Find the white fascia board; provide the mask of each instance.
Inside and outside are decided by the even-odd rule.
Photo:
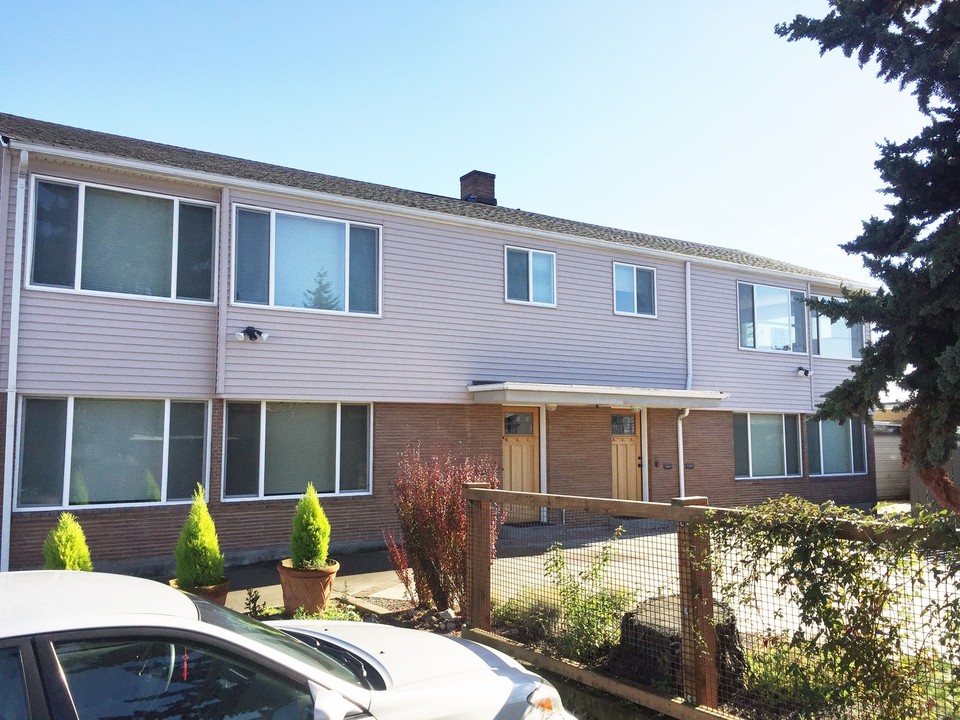
[[[688,261],[701,266],[750,271],[758,274],[811,282],[826,286],[845,287],[875,292],[880,288],[850,279],[833,279],[772,269],[636,246],[608,240],[599,240],[516,225],[454,215],[378,201],[366,200],[294,187],[238,178],[232,176],[193,170],[106,155],[11,140],[10,146],[44,156],[109,167],[177,180],[187,180],[209,186],[248,190],[279,196],[303,198],[354,209],[367,210],[400,217],[423,219],[448,225],[493,231],[519,236],[588,247],[614,248],[620,252],[681,262]]]
[[[693,390],[623,386],[574,385],[516,382],[471,385],[466,389],[473,394],[474,403],[484,404],[521,405],[525,404],[575,406],[633,407],[707,408],[718,407],[729,394],[716,390]]]

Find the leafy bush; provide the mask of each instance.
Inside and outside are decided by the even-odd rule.
[[[57,525],[48,533],[43,545],[44,565],[45,569],[64,569],[69,570],[92,571],[93,567],[89,550],[84,533],[75,515],[68,512],[62,512],[59,517]]]
[[[494,464],[490,461],[434,456],[428,459],[421,456],[419,448],[408,448],[399,457],[395,497],[395,505],[401,529],[402,544],[398,543],[391,532],[385,531],[384,536],[392,562],[398,575],[411,592],[408,569],[412,572],[416,598],[423,607],[432,602],[441,609],[458,607],[466,591],[467,527],[466,504],[462,491],[463,483],[486,482],[493,488],[500,487]],[[495,511],[491,513],[491,558],[503,518],[502,513]]]
[[[612,537],[602,544],[585,569],[578,572],[568,569],[562,543],[556,543],[550,547],[544,564],[545,576],[556,586],[560,600],[560,616],[555,632],[549,640],[563,656],[579,662],[590,663],[598,661],[619,642],[621,620],[626,608],[634,599],[633,593],[606,588],[606,576],[615,541],[624,531],[619,526]]]
[[[213,585],[224,581],[224,557],[220,550],[214,522],[207,508],[202,487],[198,485],[193,495],[193,502],[174,549],[175,563],[175,574],[178,587],[186,589]]]
[[[295,569],[301,570],[326,568],[328,564],[328,551],[331,533],[331,526],[321,505],[313,483],[308,482],[304,496],[297,502],[292,521],[291,552],[292,564]]]
[[[504,602],[494,604],[492,611],[492,623],[498,632],[517,642],[530,645],[537,645],[543,643],[557,626],[561,616],[560,601],[554,589],[550,588],[527,588],[518,595]]]
[[[819,506],[797,498],[787,496],[719,518],[710,526],[715,577],[724,579],[720,593],[749,610],[758,607],[758,589],[766,584],[783,605],[797,607],[797,624],[777,643],[754,654],[750,659],[751,691],[775,703],[777,694],[806,707],[790,717],[820,718],[816,708],[829,707],[829,717],[881,717],[887,720],[912,720],[953,717],[958,685],[951,668],[960,664],[960,600],[954,592],[941,593],[924,591],[931,582],[943,588],[960,577],[960,541],[955,516],[920,512],[916,517],[876,518],[828,503]]]
[[[347,605],[342,605],[338,603],[332,603],[319,613],[309,613],[301,606],[293,613],[293,619],[299,620],[308,619],[331,620],[359,622],[363,619],[354,607]]]

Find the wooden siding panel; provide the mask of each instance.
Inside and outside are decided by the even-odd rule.
[[[694,266],[692,272],[694,369],[694,389],[717,389],[729,393],[730,398],[724,402],[724,409],[751,411],[812,412],[811,385],[817,375],[798,377],[797,368],[811,366],[809,354],[765,352],[739,349],[737,302],[737,281],[758,283],[805,291],[805,283],[731,270]]]
[[[505,233],[479,232],[443,224],[369,214],[348,213],[334,207],[273,199],[270,206],[383,225],[383,283],[382,318],[372,318],[265,308],[229,307],[227,320],[230,334],[250,324],[271,333],[267,344],[228,341],[225,396],[447,402],[470,401],[466,388],[472,381],[518,381],[682,387],[685,379],[685,358],[683,264],[651,261],[623,251],[590,249],[567,244],[523,240]],[[504,302],[504,244],[557,252],[557,308],[548,308]],[[659,319],[624,317],[613,315],[612,266],[614,260],[657,267]],[[264,204],[258,197],[234,195],[234,201]]]
[[[215,389],[216,325],[216,307],[176,303],[97,297],[66,293],[25,290],[22,294],[18,381],[19,390],[24,393],[63,394],[83,394],[111,396],[211,397]]]

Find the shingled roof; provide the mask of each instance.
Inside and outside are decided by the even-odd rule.
[[[365,182],[105,133],[0,113],[0,135],[7,141],[14,140],[22,143],[84,152],[281,186],[485,221],[510,226],[626,245],[685,256],[822,279],[835,283],[843,282],[844,278],[739,250],[690,242],[549,216],[501,206],[496,206]]]

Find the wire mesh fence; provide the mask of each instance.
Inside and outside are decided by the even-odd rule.
[[[835,558],[809,556],[807,576],[797,570],[802,542],[761,553],[718,529],[718,518],[734,518],[728,526],[741,522],[733,511],[710,512],[692,500],[671,505],[488,491],[474,493],[471,529],[481,517],[486,532],[498,533],[492,516],[505,520],[496,537],[496,558],[489,558],[489,542],[470,532],[471,558],[467,587],[469,624],[549,658],[570,661],[575,679],[584,680],[584,669],[605,678],[604,688],[676,717],[696,717],[697,707],[712,709],[702,717],[860,720],[864,718],[960,718],[960,616],[954,555],[915,546],[892,561],[886,544],[841,536],[831,548]],[[858,572],[857,583],[843,575]]]

